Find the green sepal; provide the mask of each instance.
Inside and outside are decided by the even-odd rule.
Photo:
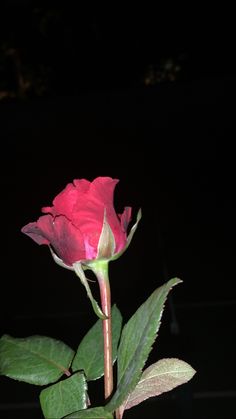
[[[97,302],[93,297],[88,281],[84,273],[84,271],[80,262],[75,262],[73,265],[74,270],[77,275],[80,279],[81,282],[84,286],[87,292],[87,295],[90,300],[95,313],[98,317],[102,319],[106,319],[107,318],[105,314],[102,311]]]
[[[114,235],[110,226],[108,222],[107,223],[106,210],[105,208],[104,213],[103,225],[97,248],[98,250],[96,259],[108,259],[113,256],[115,249],[116,245]]]

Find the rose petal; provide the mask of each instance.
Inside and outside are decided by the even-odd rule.
[[[126,242],[126,236],[121,228],[120,222],[114,208],[113,198],[114,194],[114,190],[116,185],[119,181],[118,179],[113,179],[109,177],[98,177],[92,182],[90,190],[89,204],[89,208],[91,216],[91,219],[98,219],[98,213],[99,215],[99,227],[102,228],[103,220],[104,210],[106,210],[107,221],[111,229],[115,239],[116,247],[115,251],[118,251],[125,246]]]
[[[120,181],[117,179],[113,179],[109,177],[98,177],[91,183],[90,192],[90,199],[92,199],[94,203],[96,203],[102,205],[102,206],[107,208],[112,207],[113,209],[113,201],[114,191],[116,184]]]
[[[130,221],[131,219],[132,208],[130,207],[125,207],[123,213],[119,215],[121,222],[121,226],[123,231],[126,232]]]
[[[37,222],[31,222],[24,226],[21,230],[23,233],[27,235],[31,238],[38,244],[40,245],[45,244],[50,244],[49,240],[45,238],[44,234],[43,233],[38,226]]]
[[[92,182],[84,195],[80,194],[78,199],[74,207],[74,210],[72,216],[72,221],[81,231],[83,235],[87,239],[86,246],[91,246],[97,251],[98,242],[102,230],[104,211],[106,208],[107,219],[113,231],[117,231],[119,236],[120,225],[113,206],[113,201],[114,189],[118,181],[117,179],[113,179],[109,177],[98,177]],[[81,180],[74,180],[75,187],[78,191],[81,186]]]
[[[40,217],[37,223],[30,223],[21,230],[39,244],[50,244],[65,264],[71,264],[78,261],[86,259],[94,260],[97,256],[99,239],[102,231],[104,212],[106,212],[106,218],[109,226],[114,237],[115,247],[115,253],[119,252],[126,246],[127,240],[126,232],[131,216],[131,207],[126,207],[121,215],[116,214],[113,201],[115,187],[119,180],[108,177],[99,177],[90,182],[85,179],[77,179],[67,185],[64,190],[55,197],[52,208],[48,206],[42,208],[42,212],[47,215]]]
[[[50,243],[53,248],[57,254],[66,264],[71,265],[75,262],[85,259],[86,253],[85,255],[84,239],[79,229],[78,229],[68,220],[63,216],[59,216],[54,218],[50,215],[46,215],[39,218],[37,225],[42,232],[44,236]]]
[[[56,196],[53,201],[53,207],[43,207],[42,210],[43,213],[50,213],[55,216],[58,215],[65,215],[69,219],[71,219],[73,214],[74,208],[77,203],[81,201],[82,206],[85,198],[85,196],[90,186],[90,182],[82,178],[79,182],[79,188],[75,187],[74,183],[70,183],[65,187],[63,191]]]

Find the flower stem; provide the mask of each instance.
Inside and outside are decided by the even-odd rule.
[[[115,412],[115,418],[118,419],[122,419],[123,417],[124,409],[121,407],[119,407]]]
[[[111,312],[111,296],[109,279],[108,274],[108,263],[100,263],[96,265],[94,272],[98,279],[100,291],[101,305],[102,310],[108,319],[102,320],[103,333],[104,349],[104,394],[106,399],[110,396],[113,390],[113,373],[112,350],[112,335]]]

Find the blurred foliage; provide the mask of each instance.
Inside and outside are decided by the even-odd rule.
[[[186,58],[183,54],[177,54],[166,46],[164,50],[160,42],[156,42],[155,25],[152,31],[146,26],[139,26],[138,22],[132,21],[130,15],[111,14],[108,20],[99,8],[77,10],[70,4],[50,1],[46,2],[38,2],[27,0],[17,1],[9,0],[0,6],[0,99],[23,99],[58,94],[76,94],[80,91],[87,88],[125,87],[132,85],[145,86],[152,86],[158,83],[174,81],[178,78]]]
[[[145,72],[143,81],[146,86],[151,86],[161,82],[169,81],[173,81],[177,80],[186,56],[181,55],[176,58],[173,57],[163,58],[160,59],[159,63],[153,64],[148,65]]]

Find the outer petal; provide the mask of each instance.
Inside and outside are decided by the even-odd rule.
[[[84,240],[80,230],[75,227],[67,218],[62,215],[54,218],[50,215],[46,215],[39,218],[38,223],[39,228],[43,231],[46,238],[47,238],[59,257],[63,260],[64,263],[71,265],[75,262],[84,259],[86,255],[85,256]]]
[[[45,215],[38,219],[37,223],[31,223],[22,228],[22,232],[26,234],[39,244],[50,244],[53,248],[58,256],[62,259],[64,263],[71,265],[75,262],[85,259],[86,256],[83,237],[79,229],[78,229],[68,220],[63,216],[59,216],[55,218],[50,215]]]
[[[121,222],[121,226],[123,231],[126,232],[130,221],[131,220],[132,208],[130,207],[125,207],[123,213],[119,215]]]
[[[45,237],[43,232],[42,232],[38,226],[37,222],[31,222],[24,226],[21,230],[23,233],[27,235],[34,240],[37,244],[41,245],[42,244],[50,244],[50,241]]]
[[[131,216],[131,207],[125,207],[124,211],[122,215],[119,215],[120,220],[119,220],[116,215],[117,221],[114,217],[110,222],[108,221],[111,228],[115,237],[116,246],[115,253],[117,253],[121,251],[121,250],[125,248],[127,241],[127,235],[126,233],[127,229]],[[107,216],[108,220],[110,219]]]

